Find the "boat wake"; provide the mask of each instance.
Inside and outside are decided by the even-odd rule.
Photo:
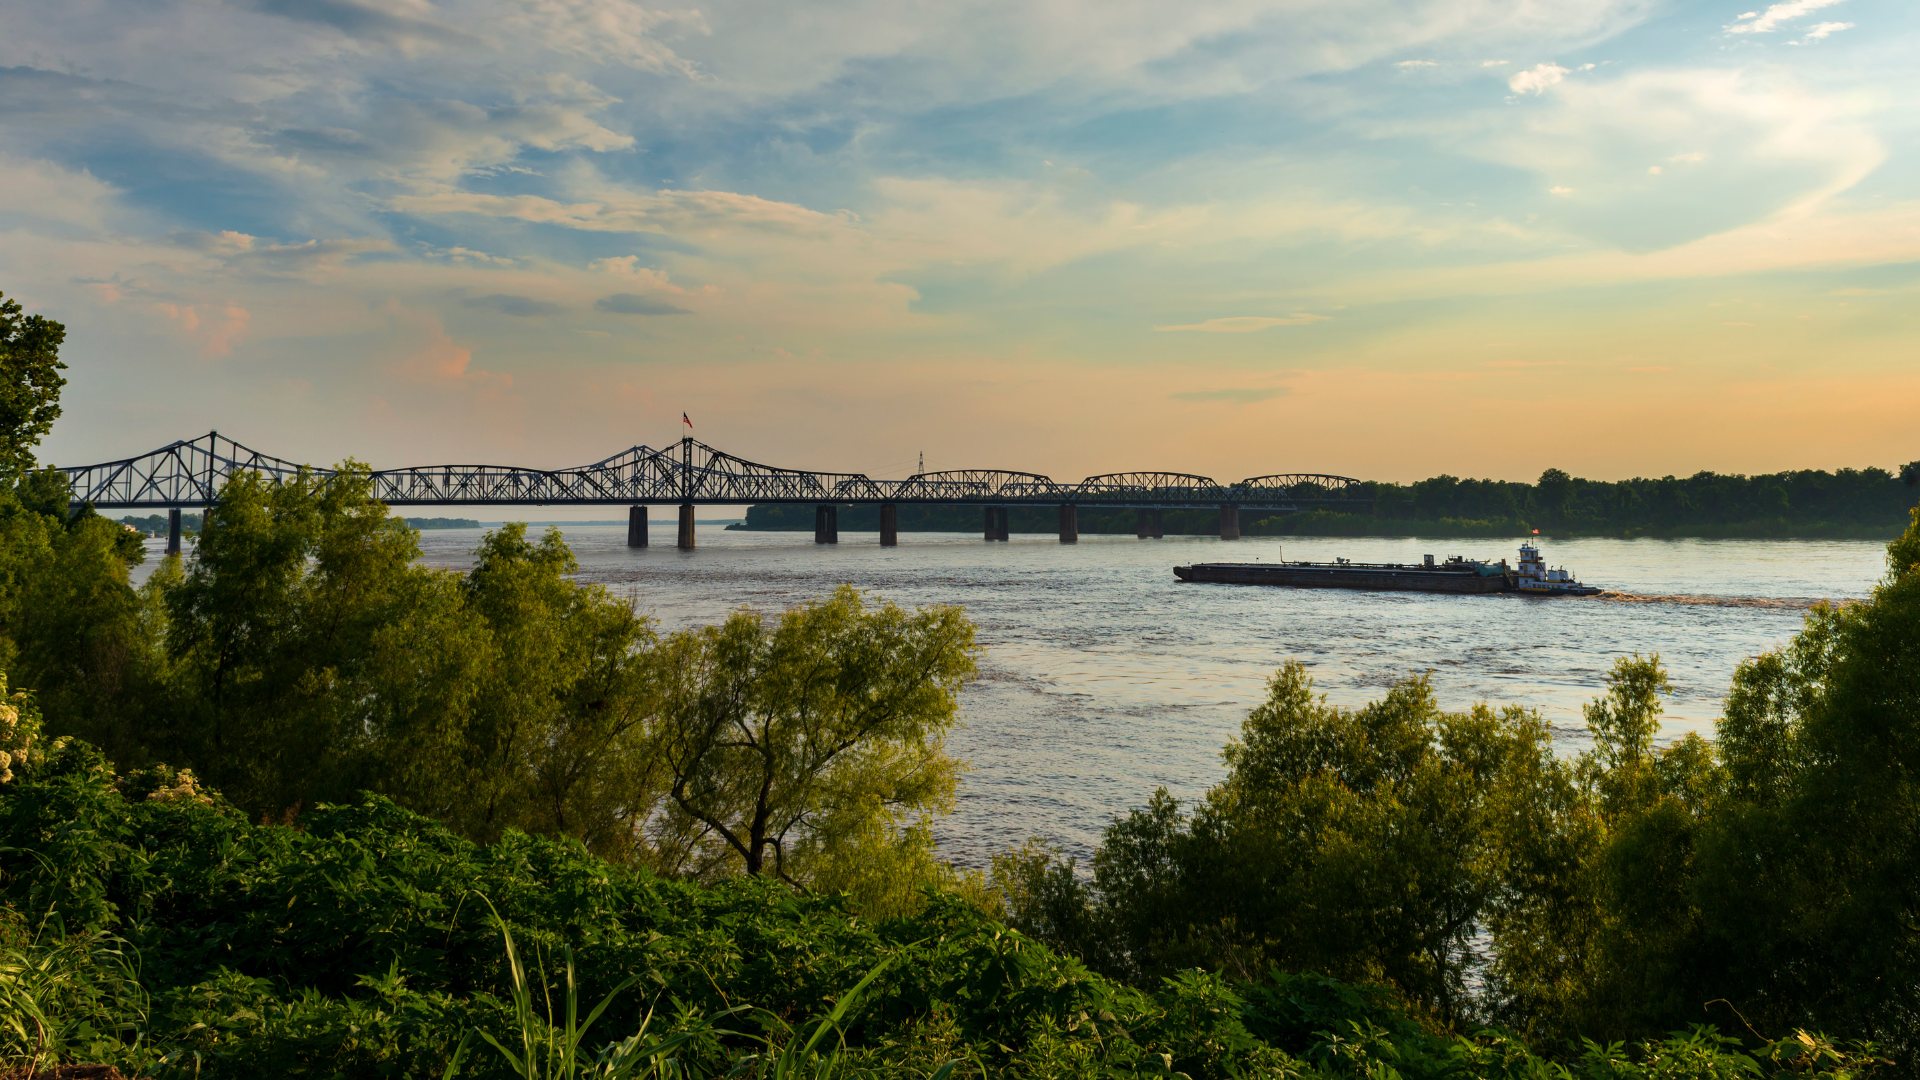
[[[1720,607],[1757,608],[1783,610],[1807,610],[1824,601],[1820,598],[1719,597],[1694,595],[1644,595],[1609,590],[1593,595],[1592,599],[1626,603],[1672,604]]]

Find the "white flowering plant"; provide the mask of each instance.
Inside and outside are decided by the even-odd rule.
[[[29,694],[24,691],[9,692],[5,673],[0,673],[0,784],[14,781],[16,767],[24,768],[44,756],[44,752],[35,750],[41,734],[41,721],[37,710],[33,707]]]

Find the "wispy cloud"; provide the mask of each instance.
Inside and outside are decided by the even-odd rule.
[[[1163,332],[1241,333],[1258,331],[1277,326],[1302,325],[1328,320],[1332,317],[1306,313],[1295,313],[1285,317],[1259,317],[1249,316],[1217,318],[1194,324],[1159,326],[1153,329]]]
[[[1774,32],[1782,23],[1793,20],[1817,10],[1842,2],[1842,0],[1787,0],[1787,2],[1773,4],[1762,13],[1752,12],[1745,13],[1734,22],[1724,27],[1725,32],[1739,34]]]
[[[636,294],[615,294],[598,299],[594,304],[595,310],[606,313],[633,315],[662,315],[691,314],[689,310],[667,302]]]
[[[1849,22],[1821,22],[1809,28],[1803,32],[1800,38],[1788,43],[1796,45],[1825,39],[1834,33],[1853,28],[1856,24]]]
[[[524,296],[505,294],[493,294],[484,296],[468,298],[461,301],[463,307],[484,309],[519,317],[538,317],[555,315],[566,309],[561,304],[539,300]]]

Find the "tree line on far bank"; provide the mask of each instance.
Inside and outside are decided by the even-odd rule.
[[[1536,527],[1549,535],[1578,535],[1729,538],[1841,538],[1886,539],[1899,535],[1920,486],[1920,460],[1894,473],[1882,468],[1795,471],[1751,476],[1701,471],[1691,476],[1595,482],[1548,468],[1535,483],[1466,479],[1443,475],[1409,484],[1367,481],[1360,488],[1371,505],[1290,513],[1240,512],[1243,535],[1420,536],[1495,537],[1529,535]],[[980,532],[983,524],[979,507],[903,505],[897,509],[900,531]],[[735,529],[808,532],[815,526],[813,505],[758,504]],[[1082,534],[1135,534],[1138,511],[1081,507],[1076,518]],[[1217,535],[1216,510],[1163,510],[1161,527],[1169,535]],[[1051,534],[1059,527],[1054,506],[1009,508],[1010,532]],[[850,532],[876,532],[879,526],[878,506],[848,503],[838,509],[839,529]]]
[[[163,537],[168,535],[170,527],[169,517],[165,514],[126,515],[114,520],[146,535]],[[476,519],[429,517],[408,517],[403,519],[410,528],[423,531],[450,529],[478,529],[481,523]],[[196,512],[184,512],[181,516],[181,527],[183,534],[199,532],[203,516]]]

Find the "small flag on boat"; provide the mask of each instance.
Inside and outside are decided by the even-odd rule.
[[[690,419],[683,410],[683,421],[690,430],[693,426]]]

